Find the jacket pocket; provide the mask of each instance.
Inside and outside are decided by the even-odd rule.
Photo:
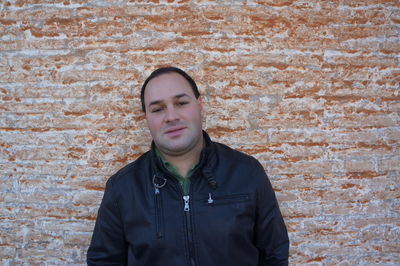
[[[215,205],[219,205],[232,204],[244,202],[251,200],[249,194],[236,194],[220,196],[213,196],[211,192],[208,197],[203,201],[205,205],[211,205],[209,206]]]
[[[156,235],[157,239],[160,239],[164,237],[164,220],[163,211],[161,194],[159,193],[155,193],[155,210],[156,228]]]

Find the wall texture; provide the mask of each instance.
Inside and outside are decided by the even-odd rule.
[[[83,264],[105,182],[110,175],[148,149],[150,138],[143,119],[138,98],[140,85],[155,67],[173,64],[186,69],[197,81],[206,102],[205,127],[213,138],[254,156],[262,162],[275,188],[290,235],[292,264],[326,265],[400,265],[400,174],[400,98],[399,94],[400,6],[398,0],[320,1],[315,0],[163,1],[16,0],[0,2],[0,261],[4,265],[74,265]]]

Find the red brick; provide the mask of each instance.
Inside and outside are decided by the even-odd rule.
[[[380,164],[379,169],[382,171],[396,171],[400,170],[400,158],[398,157],[392,157],[394,158],[386,159],[382,159],[380,162]]]
[[[369,158],[366,158],[362,159],[354,159],[346,160],[345,163],[345,171],[348,172],[365,172],[372,171],[376,170],[376,166],[374,161]]]
[[[213,138],[259,159],[266,170],[276,192],[291,238],[290,263],[296,265],[346,265],[399,264],[398,247],[398,232],[399,124],[398,55],[400,51],[397,14],[398,0],[324,1],[188,1],[109,1],[103,5],[95,5],[86,0],[30,1],[5,1],[0,16],[0,181],[0,263],[8,265],[83,264],[106,180],[119,169],[148,150],[151,140],[138,99],[141,83],[155,67],[173,64],[188,71],[198,83],[205,107],[204,126]]]

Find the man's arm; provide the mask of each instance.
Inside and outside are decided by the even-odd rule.
[[[260,163],[256,169],[260,182],[257,193],[257,206],[256,235],[256,245],[260,252],[259,266],[274,265],[288,265],[289,247],[289,240],[287,230],[284,222],[271,184]]]
[[[125,265],[127,260],[127,245],[124,236],[122,220],[119,212],[119,208],[113,196],[113,190],[111,178],[107,183],[102,201],[99,210],[90,246],[87,253],[87,261],[88,265]]]

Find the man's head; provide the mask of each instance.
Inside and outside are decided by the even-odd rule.
[[[157,147],[162,153],[173,156],[182,155],[202,146],[202,105],[197,87],[193,79],[180,69],[170,67],[159,69],[153,72],[143,85],[141,95],[142,105],[150,132]]]
[[[152,72],[148,78],[145,81],[141,89],[141,99],[142,111],[146,113],[146,108],[144,96],[145,90],[148,83],[153,79],[161,75],[169,73],[175,73],[179,74],[186,79],[188,83],[189,83],[194,94],[197,99],[200,95],[198,88],[195,82],[187,73],[180,69],[175,67],[162,67]]]

